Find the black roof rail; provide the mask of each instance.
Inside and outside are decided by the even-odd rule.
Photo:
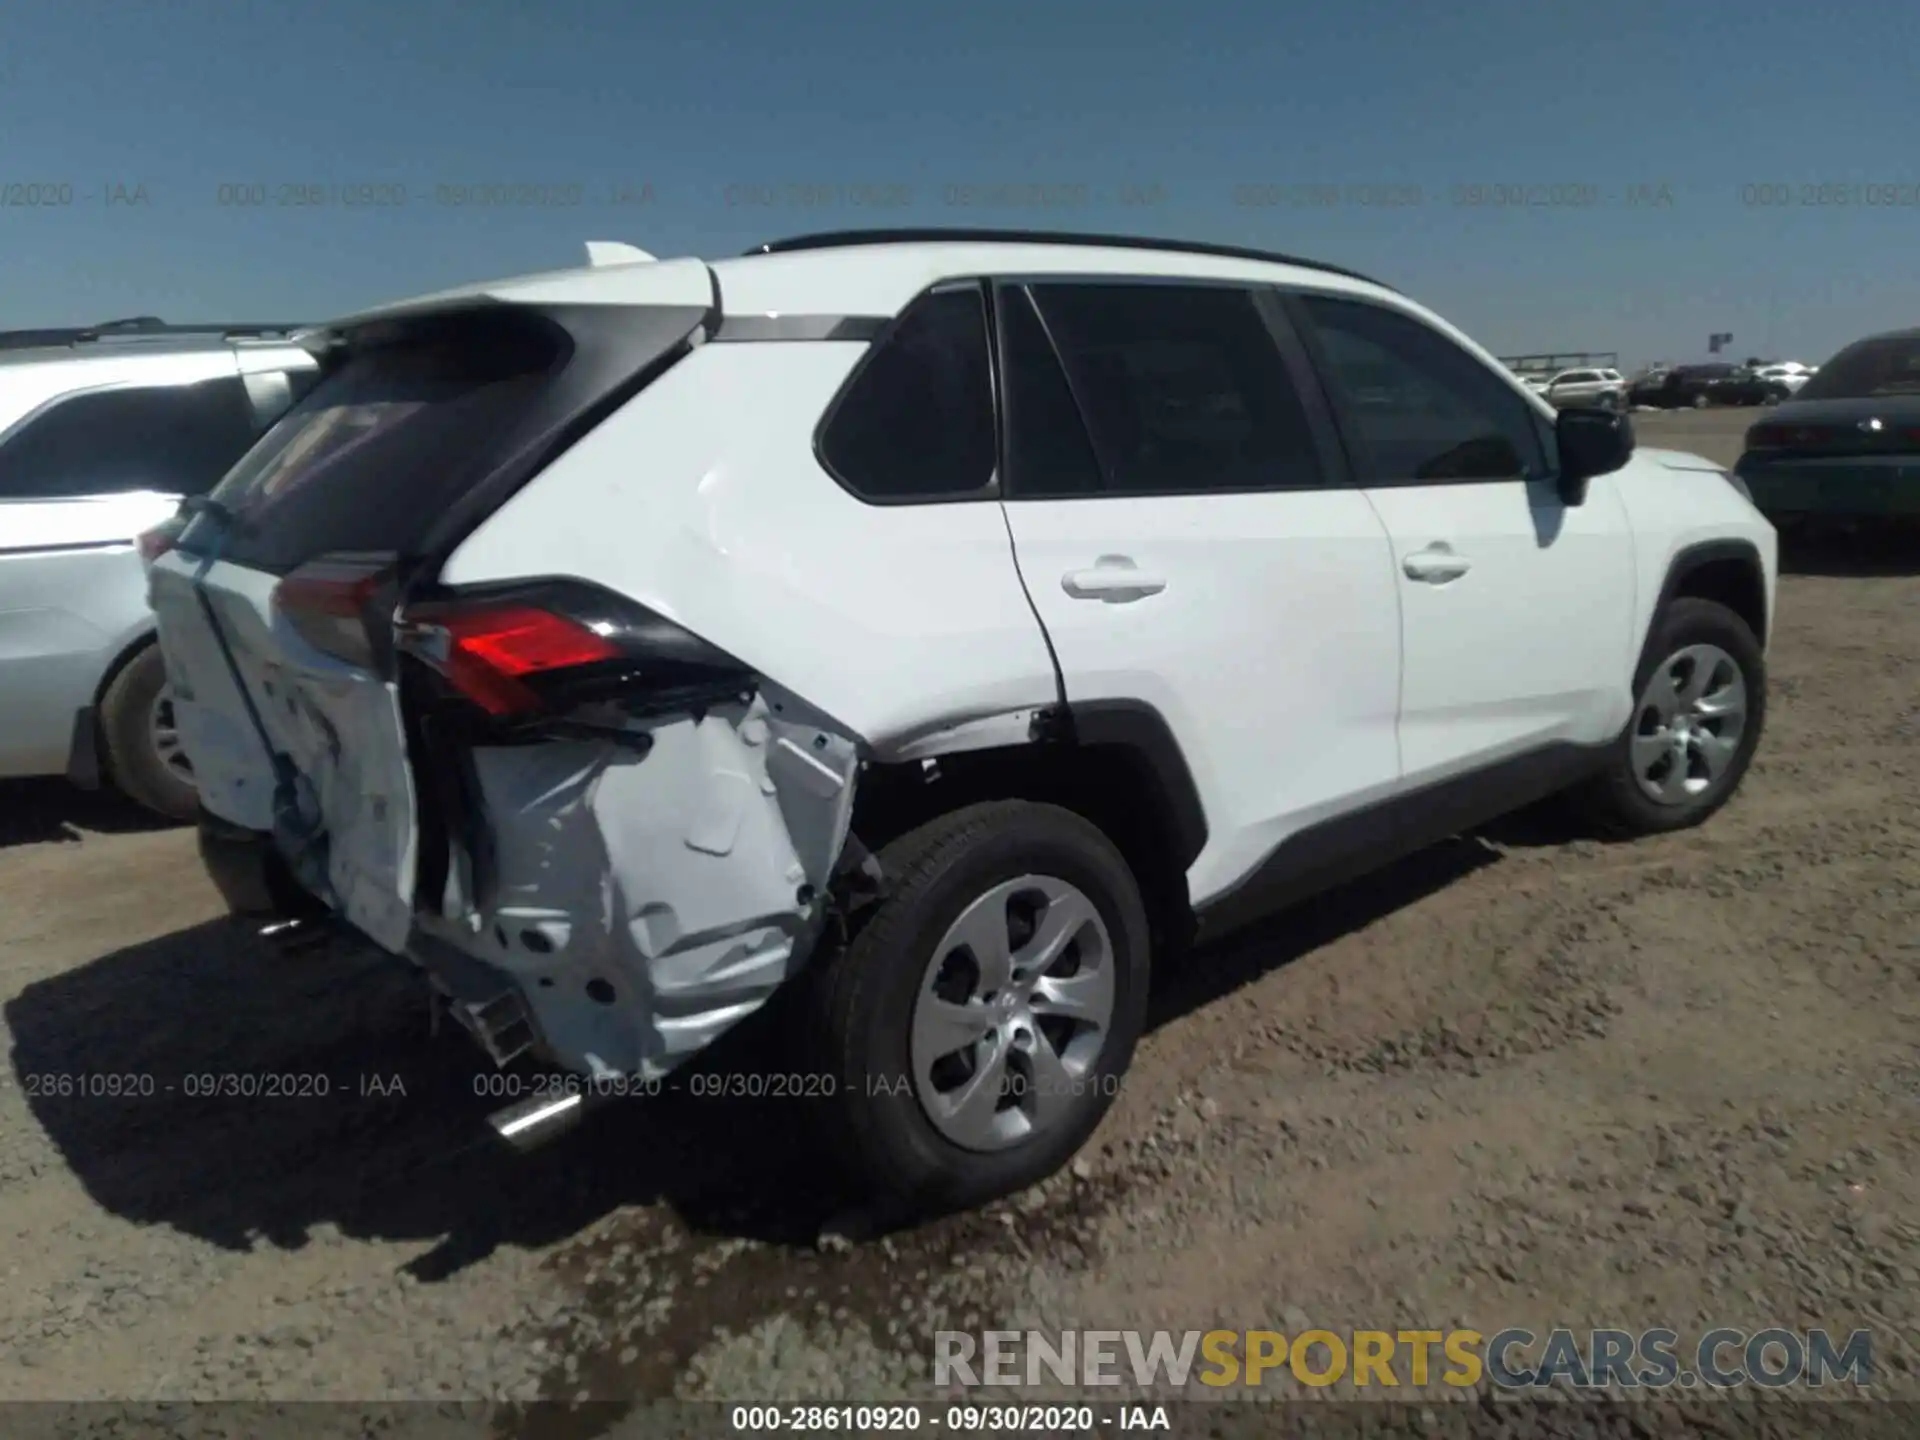
[[[140,338],[201,335],[235,338],[289,335],[312,327],[310,322],[206,322],[171,324],[151,315],[106,321],[88,326],[43,328],[0,331],[0,350],[63,347],[115,338]]]
[[[1163,251],[1287,265],[1338,275],[1391,290],[1381,282],[1356,271],[1296,256],[1244,247],[1192,241],[1123,235],[982,228],[904,228],[838,231],[813,233],[768,242],[748,251],[747,255],[776,254],[867,245],[918,243],[994,243],[1080,246]]]

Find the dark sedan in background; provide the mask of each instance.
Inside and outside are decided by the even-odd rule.
[[[1790,399],[1770,411],[1766,419],[1750,428],[1736,470],[1758,507],[1777,523],[1793,524],[1811,519],[1920,518],[1920,327],[1866,338],[1843,349]]]
[[[1709,363],[1678,366],[1642,377],[1630,388],[1629,399],[1632,404],[1661,408],[1703,408],[1715,402],[1710,392],[1712,384],[1733,378],[1741,368],[1731,364]]]
[[[1730,376],[1709,383],[1706,392],[1709,402],[1716,405],[1741,406],[1771,405],[1786,400],[1793,392],[1785,382],[1766,374],[1763,370],[1743,367]]]

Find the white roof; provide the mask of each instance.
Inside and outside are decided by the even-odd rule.
[[[509,303],[655,304],[710,304],[713,281],[717,279],[723,308],[733,314],[890,315],[939,279],[984,275],[1156,275],[1306,286],[1385,299],[1396,298],[1382,286],[1309,267],[1180,251],[1111,246],[969,240],[941,240],[856,245],[721,259],[708,264],[693,258],[618,263],[595,242],[598,264],[474,283],[370,309],[336,321],[337,326],[402,314],[454,300],[490,298]]]
[[[891,316],[940,279],[988,276],[1153,276],[1291,286],[1363,298],[1400,309],[1437,328],[1497,370],[1501,363],[1470,337],[1420,305],[1374,282],[1303,265],[1132,245],[1073,244],[960,238],[847,245],[702,261],[694,257],[601,264],[477,283],[366,311],[337,322],[336,326],[401,315],[452,300],[489,298],[505,303],[710,306],[717,295],[724,314]]]
[[[1383,297],[1392,293],[1377,285],[1309,267],[1180,251],[1111,246],[959,240],[902,242],[795,251],[722,260],[713,265],[727,310],[745,313],[796,312],[892,315],[928,286],[942,279],[982,275],[1134,275],[1298,285]]]

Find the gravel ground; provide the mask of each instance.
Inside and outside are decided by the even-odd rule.
[[[1435,1327],[1824,1327],[1874,1332],[1880,1394],[1920,1399],[1912,1337],[1920,1332],[1920,1054],[1915,975],[1920,966],[1920,556],[1858,547],[1793,556],[1781,593],[1769,734],[1741,797],[1705,830],[1629,846],[1601,846],[1527,819],[1448,844],[1302,909],[1165,979],[1128,1090],[1096,1142],[1068,1174],[1006,1204],[910,1233],[868,1239],[820,1181],[789,1103],[680,1097],[617,1107],[547,1153],[512,1161],[482,1137],[474,1055],[463,1036],[430,1037],[425,1002],[397,968],[344,945],[282,955],[224,922],[185,831],[147,828],[115,804],[49,783],[0,786],[0,988],[10,1065],[0,1080],[0,1355],[0,1398],[689,1398],[858,1400],[923,1392],[933,1328]],[[1729,459],[1748,414],[1636,416],[1643,439]],[[584,1411],[545,1433],[584,1437],[617,1425],[617,1411]],[[271,1095],[205,1095],[202,1077],[236,1076]],[[80,1086],[152,1093],[62,1095],[60,1076],[99,1077]],[[710,1071],[751,1062],[750,1035]]]

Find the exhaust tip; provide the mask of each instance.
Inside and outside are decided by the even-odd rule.
[[[576,1127],[586,1112],[585,1096],[577,1094],[535,1097],[497,1111],[488,1117],[488,1123],[498,1136],[519,1153],[527,1153],[543,1147]]]

